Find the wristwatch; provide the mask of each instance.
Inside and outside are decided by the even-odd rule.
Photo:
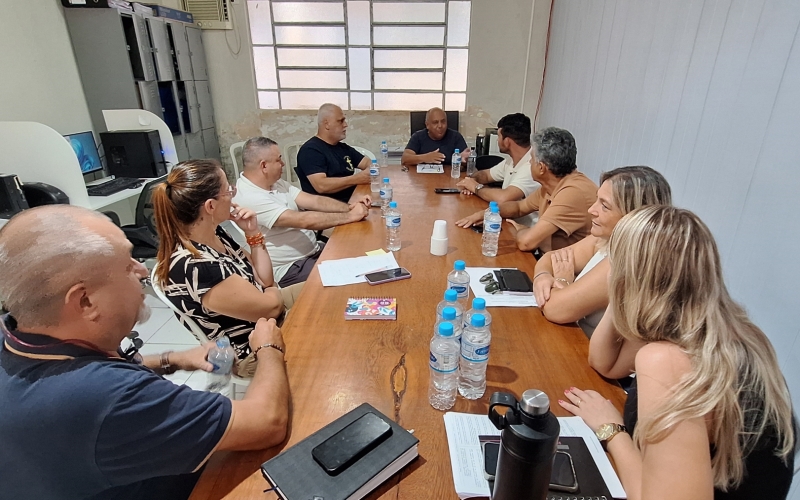
[[[478,183],[475,187],[474,192],[476,194],[477,194],[479,190],[485,187],[483,184]]]
[[[616,423],[606,423],[601,425],[595,433],[605,451],[608,442],[614,437],[618,434],[622,432],[627,432],[627,429],[624,425]]]

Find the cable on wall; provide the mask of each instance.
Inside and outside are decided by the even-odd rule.
[[[535,113],[533,123],[534,130],[536,130],[538,125],[538,117],[542,102],[548,58],[551,33],[553,9],[555,0],[551,0],[546,41],[545,54],[539,95]]]

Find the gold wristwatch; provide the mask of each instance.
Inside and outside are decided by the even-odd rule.
[[[485,187],[483,184],[478,183],[475,187],[474,193],[477,194],[479,190]]]
[[[624,425],[616,423],[606,423],[601,425],[595,433],[605,451],[607,444],[613,437],[622,432],[627,432],[627,429]]]

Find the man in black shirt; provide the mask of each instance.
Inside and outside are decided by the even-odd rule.
[[[323,195],[348,203],[356,185],[370,183],[369,167],[371,160],[343,142],[346,136],[347,122],[341,108],[333,104],[327,103],[320,107],[317,118],[318,124],[318,133],[301,146],[297,158],[297,172],[303,191],[315,195]]]
[[[469,152],[466,142],[461,134],[457,131],[447,127],[447,116],[441,108],[432,108],[427,112],[425,121],[426,129],[415,132],[411,137],[402,156],[402,164],[412,166],[419,164],[439,164],[450,165],[452,156],[455,149],[459,149],[462,157],[462,162],[466,162]]]

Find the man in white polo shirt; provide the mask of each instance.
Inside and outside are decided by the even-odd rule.
[[[498,145],[500,152],[511,156],[511,160],[506,160],[489,169],[479,171],[472,177],[467,177],[456,184],[462,189],[463,194],[476,195],[486,201],[504,202],[521,200],[537,190],[541,185],[533,180],[531,172],[531,119],[520,112],[502,117],[498,123]],[[531,226],[535,224],[538,212],[520,217],[514,221],[527,226]],[[497,188],[483,186],[487,183],[502,181],[502,188]]]
[[[350,205],[328,197],[309,194],[281,179],[284,163],[277,143],[265,137],[254,137],[245,143],[242,153],[243,171],[237,182],[237,194],[233,200],[241,206],[255,210],[273,266],[275,280],[283,287],[306,281],[324,245],[317,240],[314,231],[325,230],[339,225],[360,221],[367,217],[371,201],[369,196],[358,198]]]

